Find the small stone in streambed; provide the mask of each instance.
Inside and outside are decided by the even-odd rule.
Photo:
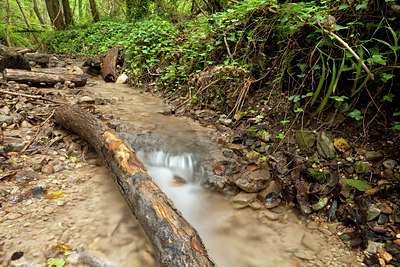
[[[272,192],[266,196],[265,201],[265,206],[267,209],[271,209],[277,207],[281,202],[278,196],[275,192]]]
[[[387,159],[389,160],[386,160],[383,162],[383,166],[387,169],[392,170],[394,169],[396,165],[396,161],[391,159]]]
[[[388,216],[383,214],[380,214],[378,218],[377,222],[379,225],[383,225],[387,223],[388,221]]]
[[[313,230],[317,230],[319,226],[319,223],[314,221],[309,221],[311,222],[307,223],[306,227],[308,228],[306,229]]]
[[[51,164],[47,164],[45,165],[41,168],[41,172],[45,174],[53,174],[55,172],[54,168]]]
[[[308,233],[305,233],[302,238],[301,243],[306,247],[312,250],[313,251],[317,252],[321,248],[321,244],[316,240],[314,236]]]
[[[377,206],[380,210],[382,213],[389,215],[393,213],[393,209],[386,203],[379,203],[378,205],[377,203]]]
[[[250,203],[256,200],[257,194],[253,193],[240,192],[232,199],[233,207],[238,209],[243,208],[244,208],[250,205]]]
[[[372,241],[370,241],[369,239],[368,244],[366,251],[371,254],[376,254],[377,250],[379,247],[380,246],[379,243]]]
[[[9,213],[5,215],[5,219],[8,220],[14,220],[19,218],[22,217],[22,214],[18,213]]]
[[[258,213],[258,217],[259,219],[266,218],[272,221],[275,221],[279,219],[279,214],[274,213],[268,210],[263,210]]]
[[[332,141],[325,132],[323,132],[319,134],[317,138],[317,150],[319,154],[320,155],[325,158],[328,159],[332,159],[336,157],[336,151],[333,145],[333,143]]]
[[[223,153],[224,157],[228,158],[232,158],[236,155],[235,154],[232,150],[224,150]]]
[[[95,100],[89,96],[85,96],[81,97],[78,101],[79,104],[94,104],[95,102]]]
[[[381,210],[374,204],[371,204],[368,209],[367,212],[367,221],[371,221],[375,219],[381,214]]]
[[[12,124],[13,120],[13,117],[8,115],[0,115],[0,122],[1,126],[3,124],[9,125]]]
[[[380,159],[384,156],[382,152],[378,151],[366,151],[365,156],[368,159],[366,160],[372,161],[376,161]]]
[[[315,252],[307,250],[297,250],[293,252],[293,255],[298,258],[304,260],[312,260],[316,258],[316,256]]]
[[[257,169],[259,170],[245,172],[240,178],[235,181],[236,185],[243,190],[247,192],[252,193],[258,192],[266,188],[271,178],[270,173],[268,170],[264,169]]]

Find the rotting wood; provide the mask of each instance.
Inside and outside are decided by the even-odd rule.
[[[155,249],[160,265],[173,267],[188,266],[197,266],[206,267],[215,265],[208,255],[204,246],[197,232],[183,217],[171,201],[159,188],[152,178],[148,175],[144,166],[137,158],[134,152],[125,141],[121,139],[115,131],[89,113],[78,108],[66,105],[62,105],[55,110],[54,117],[59,124],[79,135],[93,146],[99,155],[105,159],[108,168],[112,174],[117,185],[133,213],[140,223]]]
[[[114,47],[111,47],[103,59],[101,73],[104,80],[104,81],[109,82],[115,82],[116,80],[116,67],[118,56],[118,49]]]
[[[46,73],[37,71],[33,71],[10,69],[4,69],[3,76],[4,80],[9,81],[15,81],[21,83],[29,83],[33,85],[40,86],[52,86],[58,83],[64,83],[68,81],[75,84],[76,87],[80,87],[85,86],[87,82],[87,78],[83,75],[71,74],[64,74]]]

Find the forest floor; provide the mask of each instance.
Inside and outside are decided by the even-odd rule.
[[[215,140],[226,158],[211,166],[213,173],[226,178],[223,184],[211,180],[207,185],[212,188],[233,195],[230,216],[218,230],[222,232],[240,226],[256,233],[258,240],[251,249],[272,240],[261,252],[277,247],[282,250],[273,257],[279,266],[358,266],[368,258],[368,266],[398,265],[400,261],[400,244],[398,193],[399,155],[393,152],[398,146],[399,138],[390,137],[360,141],[359,128],[335,130],[325,134],[324,128],[317,130],[311,121],[306,123],[308,130],[302,130],[300,139],[298,130],[293,130],[284,141],[276,137],[271,143],[265,136],[276,136],[282,132],[275,123],[273,128],[249,116],[235,122],[208,110],[190,110],[186,111],[209,130],[208,137]],[[123,202],[102,162],[86,143],[53,123],[51,119],[51,110],[59,104],[44,100],[3,93],[1,108],[1,137],[0,216],[0,266],[43,266],[43,262],[58,264],[61,259],[71,266],[103,266],[107,262],[116,266],[155,266],[156,262],[153,251],[137,223]],[[128,87],[106,85],[97,79],[83,88],[40,89],[10,82],[2,84],[2,88],[13,92],[30,94],[79,105],[95,113],[115,126],[128,113],[127,106],[138,106],[140,95],[150,98],[153,106],[163,106],[162,102],[147,94],[136,93],[136,101]],[[274,178],[260,185],[256,174],[251,180],[236,179],[245,172],[256,172],[266,168]],[[253,254],[242,247],[237,251],[244,260],[242,266],[269,266],[256,261],[261,255]],[[368,179],[369,185],[339,186],[339,175],[353,178],[382,177],[376,180]],[[140,126],[155,123],[147,116],[149,107],[141,107],[129,120],[142,117]],[[186,113],[171,106],[164,106],[161,110],[152,111],[167,118],[175,118],[172,113]],[[293,213],[285,209],[284,203],[301,207],[303,221],[299,221]],[[286,104],[280,100],[274,113],[264,114],[277,121]],[[233,160],[245,166],[229,177],[227,170]],[[332,147],[333,137],[345,139],[350,147]],[[365,252],[346,249],[365,244]],[[269,164],[260,161],[259,155],[269,155]],[[317,171],[308,177],[303,174],[309,167]],[[252,228],[249,219],[256,222],[257,228]],[[252,131],[245,130],[251,125],[256,126]],[[335,150],[335,159],[328,159]],[[304,160],[315,156],[312,162]],[[369,203],[359,202],[366,198]],[[312,210],[314,214],[306,217]],[[179,126],[170,125],[172,129]]]

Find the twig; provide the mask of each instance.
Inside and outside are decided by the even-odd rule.
[[[54,100],[40,96],[33,95],[21,93],[14,92],[1,89],[0,88],[0,93],[12,95],[26,97],[36,99],[38,99],[55,103],[60,104],[65,104],[65,103],[55,100]]]
[[[374,75],[365,64],[361,59],[349,45],[340,37],[334,33],[323,28],[322,28],[324,32],[332,36],[344,46],[353,56],[361,65],[365,71],[366,71],[371,80],[374,80]]]
[[[25,145],[23,149],[19,152],[19,155],[23,154],[30,146],[34,141],[37,137],[42,127],[52,118],[54,114],[54,110],[53,110],[50,116],[46,118],[46,120],[39,125],[35,134],[31,140],[30,140],[28,144]]]
[[[224,37],[224,42],[229,56],[230,56],[232,63],[234,62],[234,59],[229,47],[226,37],[225,35]]]

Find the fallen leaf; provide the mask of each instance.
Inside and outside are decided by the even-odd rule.
[[[61,244],[54,246],[52,249],[53,252],[57,254],[69,255],[70,254],[74,252],[74,250],[71,246],[64,244]]]
[[[55,191],[57,192],[53,192],[48,194],[43,198],[48,199],[56,199],[64,197],[65,193],[61,191]]]
[[[225,173],[226,168],[225,165],[221,164],[216,164],[215,166],[214,164],[213,170],[216,175],[224,175]]]
[[[47,261],[47,267],[63,267],[65,264],[65,260],[62,258],[49,258]]]
[[[347,141],[346,139],[342,138],[338,138],[334,140],[334,146],[338,151],[342,152],[346,152],[350,147],[350,146]]]
[[[360,191],[364,191],[372,187],[370,186],[372,185],[367,184],[369,183],[364,180],[350,179],[344,179],[345,183],[352,187],[353,187]]]
[[[13,178],[17,172],[18,171],[6,171],[0,170],[0,180],[9,180]]]

